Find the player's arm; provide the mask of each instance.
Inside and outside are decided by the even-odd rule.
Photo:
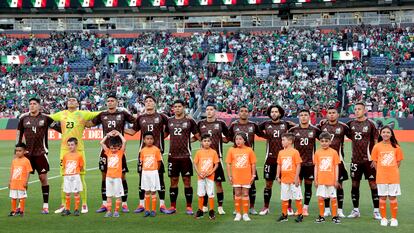
[[[255,134],[259,137],[265,138],[265,135],[263,131],[259,129],[259,127],[255,122],[254,125]]]
[[[260,130],[262,134],[262,136],[263,138],[268,139],[270,138],[268,136],[265,132],[265,122],[262,122],[262,123],[258,125],[259,132]]]
[[[286,121],[288,126],[288,129],[292,128],[296,126],[297,126],[297,124],[291,121]]]
[[[103,150],[106,151],[108,150],[108,148],[105,143],[105,142],[108,138],[108,134],[106,135],[105,136],[100,142],[100,144]]]
[[[299,163],[295,166],[297,166],[296,170],[295,179],[295,185],[297,188],[300,184],[299,176],[301,168],[301,163]]]
[[[317,173],[318,169],[318,163],[315,163],[314,166],[314,184],[317,189],[318,185],[318,181],[317,183],[318,179],[318,171]]]
[[[126,139],[125,138],[120,132],[116,131],[117,132],[117,136],[119,136],[121,138],[122,144],[121,150],[124,151],[125,151],[126,145]]]
[[[88,121],[92,120],[98,116],[101,112],[102,111],[92,112],[86,111],[82,111],[84,120]]]
[[[85,123],[85,127],[88,128],[90,128],[96,126],[92,121],[86,121]]]
[[[80,157],[80,161],[79,165],[80,167],[80,171],[83,172],[84,170],[84,161],[83,157]]]
[[[335,186],[336,188],[340,188],[341,184],[340,186],[339,179],[339,167],[338,162],[335,167]]]
[[[228,137],[229,133],[229,129],[225,122],[222,121],[221,124],[222,131],[222,135],[224,135],[224,137],[222,137],[222,141],[225,143],[228,143],[229,142]]]
[[[24,132],[23,119],[21,118],[20,117],[17,129],[16,142],[17,143],[21,143],[23,140]]]
[[[194,135],[192,139],[192,140],[194,139],[196,140],[191,142],[199,141],[201,138],[196,122],[195,123],[194,119],[191,119],[191,128],[192,126],[191,130],[193,135]]]
[[[232,142],[234,139],[234,135],[235,137],[234,132],[234,124],[231,124],[231,125],[229,129],[228,135],[227,136],[227,140],[228,142]]]
[[[277,164],[276,179],[280,185],[281,182],[280,175],[280,171],[281,167],[279,161]]]
[[[256,163],[252,163],[251,166],[251,175],[252,173],[251,178],[252,176],[250,183],[251,184],[253,183],[256,177]]]

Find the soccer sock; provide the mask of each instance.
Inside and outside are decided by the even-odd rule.
[[[249,196],[250,204],[250,208],[254,208],[255,204],[256,196],[256,189],[255,182],[253,182],[250,189],[249,190]]]
[[[74,195],[75,199],[75,210],[79,210],[80,200],[80,195],[78,194],[76,194]]]
[[[224,200],[224,193],[222,192],[220,193],[216,193],[217,197],[218,205],[220,208],[223,204]]]
[[[144,200],[145,198],[145,191],[141,189],[139,189],[139,195],[140,201]]]
[[[42,187],[43,203],[46,204],[49,202],[49,185],[45,185],[47,186],[42,186]]]
[[[210,198],[209,199],[209,209],[212,210],[214,209],[214,197]]]
[[[205,197],[200,197],[199,195],[198,202],[198,209],[201,210],[202,210],[204,205],[204,201]]]
[[[289,201],[287,201],[283,200],[282,203],[282,214],[286,216],[287,214],[287,210],[289,205]]]
[[[70,210],[70,200],[71,196],[70,195],[66,195],[66,199],[65,208],[66,210]]]
[[[241,197],[237,196],[234,196],[234,204],[236,213],[239,213],[240,215],[241,208],[240,204],[241,200]]]
[[[162,173],[159,173],[160,184],[160,188],[161,188],[158,192],[159,197],[160,201],[160,205],[164,205],[165,195],[165,186],[164,177]]]
[[[337,216],[337,200],[336,198],[332,198],[331,201],[332,216]]]
[[[359,188],[356,188],[352,187],[351,191],[353,206],[354,208],[358,208],[359,206],[359,201],[360,193]]]
[[[291,208],[292,208],[292,200],[290,198],[288,201],[288,209]]]
[[[17,199],[11,199],[11,211],[15,212],[16,211],[17,203]]]
[[[379,206],[380,214],[383,219],[386,218],[386,200],[384,199],[380,199],[379,202]]]
[[[21,198],[19,201],[20,208],[20,212],[23,213],[24,213],[25,207],[25,201],[26,199],[25,198]]]
[[[305,205],[309,205],[311,199],[312,193],[312,184],[306,184],[305,182],[305,199],[304,203]]]
[[[148,211],[150,210],[150,195],[145,194],[145,210]]]
[[[189,188],[185,188],[185,193],[186,203],[187,207],[191,207],[192,206],[193,192],[193,188],[191,187],[187,187]]]
[[[127,202],[128,196],[128,185],[126,179],[121,181],[123,182],[122,183],[124,191],[124,196],[122,196],[122,202]]]
[[[337,189],[337,196],[338,204],[338,208],[341,209],[343,208],[344,195],[344,191],[341,187],[340,189]]]
[[[115,212],[118,212],[121,205],[121,201],[122,203],[121,199],[117,198],[119,199],[116,199],[115,210]]]
[[[326,198],[325,200],[324,198],[324,202],[325,208],[329,208],[330,206],[330,198]]]
[[[207,194],[206,194],[203,199],[203,206],[207,206],[208,204],[208,200],[209,198]]]
[[[83,191],[80,192],[81,197],[82,201],[82,205],[87,205],[87,187],[85,179],[85,174],[82,174],[80,175],[83,188]]]
[[[302,200],[296,200],[296,206],[298,214],[301,215],[303,213]]]
[[[157,200],[156,195],[152,195],[152,211],[156,211],[156,204]]]
[[[269,208],[270,201],[272,193],[272,189],[265,188],[264,191],[264,204],[265,208]]]
[[[320,216],[324,216],[325,205],[324,200],[324,199],[320,197],[318,198],[319,214]]]
[[[378,190],[377,188],[375,189],[371,189],[371,192],[373,204],[374,208],[379,208],[379,201]]]
[[[244,214],[248,214],[249,206],[249,198],[248,196],[246,197],[242,197],[243,213]],[[253,208],[252,206],[251,208]]]
[[[175,208],[176,206],[176,202],[178,194],[178,187],[174,188],[170,188],[170,196],[171,206]]]
[[[101,193],[103,204],[105,203],[107,199],[106,194],[106,181],[104,180],[102,181],[101,182]]]
[[[110,197],[108,198],[107,196],[107,204],[106,209],[107,207],[107,212],[111,212],[112,210],[112,198]]]
[[[397,199],[393,200],[390,200],[391,213],[391,217],[394,219],[398,218],[397,217],[398,208],[398,204]]]

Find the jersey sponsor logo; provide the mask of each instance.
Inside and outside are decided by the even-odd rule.
[[[72,160],[68,160],[65,165],[65,173],[68,174],[75,174],[76,172],[77,165],[77,161]]]
[[[293,169],[293,164],[292,157],[284,157],[286,158],[282,158],[282,165],[281,167],[282,171],[292,171]]]
[[[146,120],[144,119],[143,118],[142,123],[146,123]]]
[[[13,170],[12,177],[13,180],[22,180],[22,176],[23,168],[21,166],[17,166],[19,167],[15,167]]]
[[[393,151],[389,151],[387,152],[381,152],[381,161],[380,161],[382,166],[392,166],[394,162],[394,157],[395,159],[394,153]]]
[[[149,168],[153,167],[153,166],[155,162],[155,155],[153,154],[149,154],[145,156],[145,160],[144,165],[143,163],[144,168]]]
[[[239,154],[237,155],[236,156],[236,160],[235,167],[238,168],[247,168],[248,166],[248,158],[247,154]]]
[[[106,116],[105,115],[103,119],[106,120],[109,118]]]
[[[208,158],[210,159],[203,159],[201,162],[200,170],[203,172],[208,172],[213,165],[213,163],[212,159]]]
[[[118,156],[111,156],[110,158],[109,156],[108,163],[108,168],[117,168],[119,163],[119,159]]]
[[[173,127],[175,125],[172,123],[171,122],[170,127]]]
[[[325,157],[321,158],[321,161],[319,166],[319,170],[324,172],[328,172],[332,171],[332,158],[330,157]]]
[[[240,129],[238,128],[236,128],[235,131],[240,131]]]
[[[300,133],[296,133],[295,137],[296,136],[300,136]]]

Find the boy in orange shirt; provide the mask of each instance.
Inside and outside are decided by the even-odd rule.
[[[201,144],[202,148],[198,150],[195,156],[194,163],[196,172],[198,176],[198,190],[197,192],[199,197],[198,204],[198,210],[196,213],[195,218],[200,219],[203,215],[203,208],[204,196],[207,194],[209,202],[209,219],[215,219],[214,202],[214,176],[215,172],[218,167],[219,160],[218,155],[216,151],[210,148],[212,142],[210,135],[207,134],[202,136],[201,140]]]
[[[69,152],[63,156],[62,166],[64,173],[63,191],[66,195],[66,203],[65,210],[63,210],[61,215],[66,216],[70,215],[70,205],[71,193],[74,193],[75,203],[74,216],[80,216],[79,208],[80,200],[80,196],[79,192],[83,191],[83,187],[80,176],[80,172],[84,170],[84,161],[83,156],[77,151],[78,139],[73,137],[68,139],[67,144],[68,144]]]
[[[278,155],[277,164],[278,164],[276,174],[277,180],[281,186],[282,214],[282,216],[277,220],[280,222],[284,222],[288,221],[288,217],[287,212],[289,204],[289,200],[296,200],[296,204],[297,210],[298,215],[295,221],[299,223],[303,221],[303,214],[302,198],[303,200],[301,189],[299,176],[301,167],[302,160],[300,156],[299,151],[293,148],[293,145],[295,138],[294,134],[290,133],[285,133],[282,137],[282,145],[284,149],[280,151]]]
[[[107,207],[107,212],[104,217],[119,217],[119,210],[121,203],[121,197],[124,196],[124,191],[122,183],[122,159],[124,155],[126,143],[126,140],[120,132],[114,130],[107,134],[100,143],[104,151],[107,156],[107,164],[106,185]],[[111,212],[112,208],[112,197],[116,197],[116,201],[114,213]],[[109,138],[109,148],[106,146],[105,141]]]
[[[401,195],[400,180],[399,168],[403,159],[403,153],[400,147],[393,131],[389,126],[384,126],[380,131],[380,135],[378,139],[378,142],[374,147],[372,151],[372,158],[376,171],[376,181],[378,189],[378,194],[380,198],[380,213],[382,218],[381,222],[381,226],[388,226],[388,221],[386,217],[386,203],[387,195],[390,201],[391,215],[390,226],[397,227],[398,225],[397,215],[398,207],[397,196]]]
[[[234,198],[236,214],[234,221],[240,221],[242,217],[244,221],[251,221],[248,215],[249,205],[249,190],[256,176],[256,156],[254,152],[251,147],[246,146],[247,141],[247,137],[245,133],[236,133],[234,141],[235,143],[233,147],[228,150],[227,155],[226,161],[227,165],[227,172],[229,177],[229,181],[232,185],[234,190]],[[244,206],[243,207],[243,216],[241,215],[241,211],[240,205]]]
[[[149,217],[147,216],[156,217],[156,200],[157,202],[156,193],[157,191],[161,190],[159,175],[158,170],[161,165],[162,158],[160,149],[154,145],[154,136],[152,132],[146,132],[143,136],[144,146],[140,152],[140,161],[142,165],[141,184],[141,189],[145,191],[145,212],[144,217]],[[150,197],[152,200],[152,209],[150,213]]]
[[[27,193],[26,193],[30,172],[32,172],[32,168],[29,160],[24,156],[26,152],[26,145],[23,143],[18,143],[15,147],[15,158],[12,160],[10,172],[9,186],[10,192],[9,196],[11,199],[11,203],[12,207],[9,216],[19,216],[24,217],[25,201],[27,197]],[[17,199],[19,199],[20,211],[16,213]]]
[[[340,158],[336,150],[332,149],[330,146],[332,137],[330,133],[324,132],[319,136],[319,140],[321,144],[321,148],[317,150],[314,156],[314,183],[317,190],[316,194],[318,198],[319,208],[319,215],[315,222],[317,223],[321,223],[325,222],[324,214],[325,210],[325,199],[330,198],[331,201],[332,215],[333,216],[332,221],[336,224],[342,223],[337,215],[337,201],[336,188],[340,187],[338,180]]]

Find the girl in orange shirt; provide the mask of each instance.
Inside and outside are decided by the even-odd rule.
[[[390,226],[398,227],[398,222],[396,218],[398,209],[397,196],[401,195],[399,167],[403,158],[403,153],[400,147],[393,131],[390,126],[384,126],[380,131],[380,135],[378,139],[378,142],[374,147],[372,151],[372,158],[376,171],[376,181],[378,189],[378,194],[380,198],[380,213],[382,218],[381,222],[381,226],[388,226],[388,221],[386,218],[386,203],[387,195],[390,201],[391,215]]]
[[[241,210],[240,206],[242,203],[243,209],[243,221],[249,221],[251,220],[248,215],[249,203],[249,190],[255,178],[256,170],[256,156],[254,152],[250,147],[246,146],[247,139],[246,134],[242,133],[236,133],[234,141],[235,143],[233,147],[229,149],[226,160],[227,166],[227,171],[229,178],[230,183],[233,186],[235,195],[234,198],[236,214],[234,221],[240,221],[242,217],[240,210]]]

